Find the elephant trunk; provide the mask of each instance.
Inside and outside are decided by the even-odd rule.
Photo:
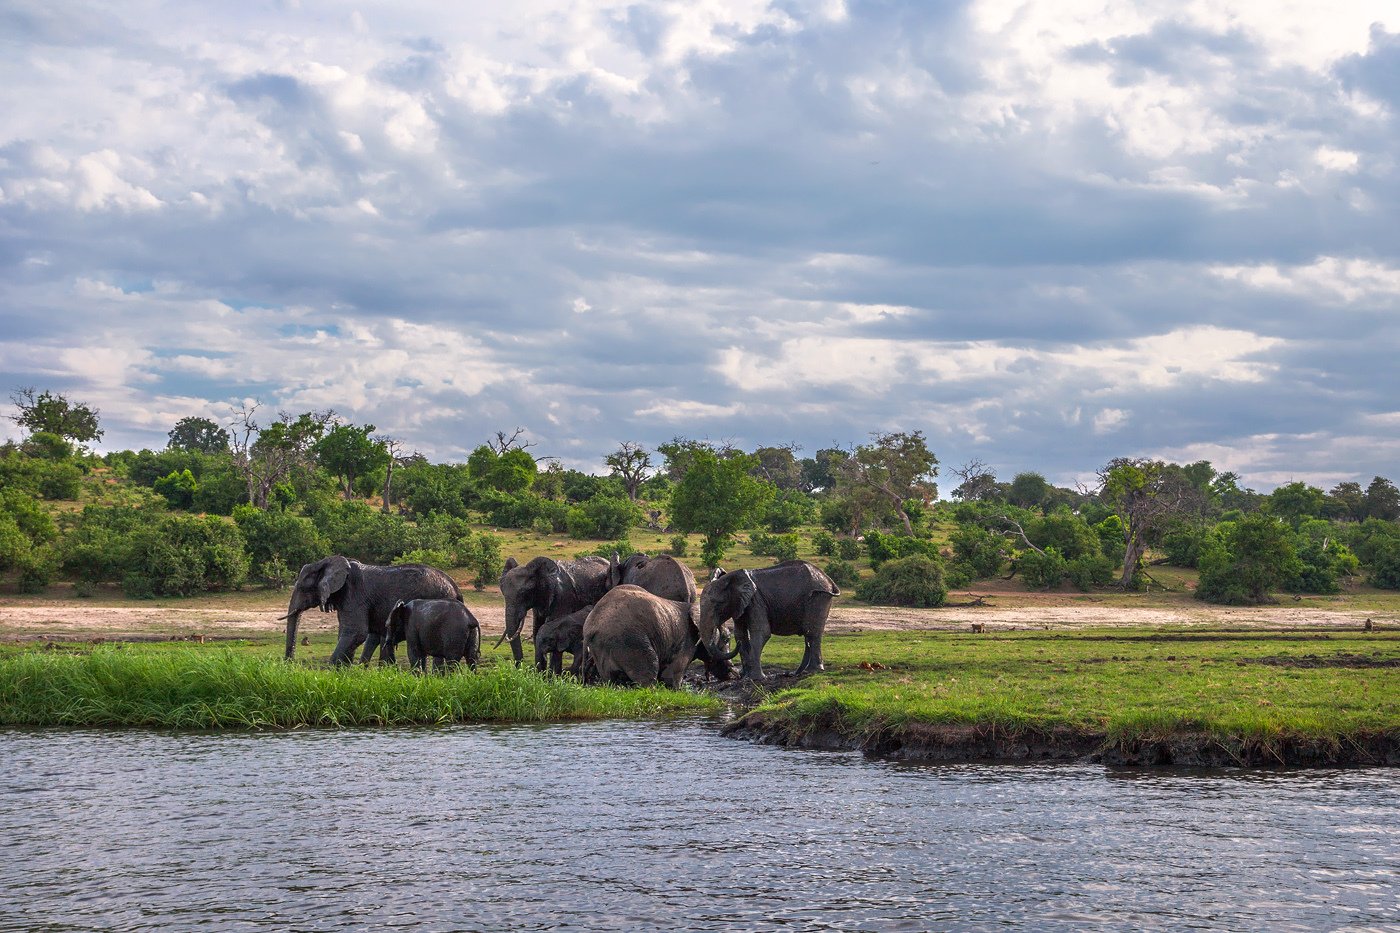
[[[285,657],[288,661],[294,659],[295,653],[297,630],[300,615],[300,611],[290,611],[284,618],[286,619],[286,632]]]

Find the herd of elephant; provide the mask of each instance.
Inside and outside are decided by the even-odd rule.
[[[803,636],[805,649],[797,675],[823,670],[822,638],[832,599],[841,591],[822,570],[796,559],[758,570],[715,571],[699,596],[692,571],[671,556],[632,555],[622,560],[615,554],[611,561],[596,556],[566,561],[539,556],[524,564],[508,558],[499,584],[505,601],[505,629],[497,645],[508,639],[516,665],[523,662],[522,637],[526,615],[531,615],[536,669],[563,674],[563,654],[571,655],[570,671],[585,682],[643,686],[658,683],[677,689],[693,660],[703,662],[708,676],[722,681],[733,677],[732,659],[742,658],[741,677],[762,681],[761,654],[771,635]],[[362,663],[368,663],[377,647],[383,663],[394,663],[396,645],[406,642],[410,666],[422,672],[431,657],[436,671],[465,661],[474,669],[482,651],[480,624],[464,603],[458,586],[445,572],[423,565],[376,566],[335,555],[301,567],[286,613],[286,658],[294,658],[299,615],[312,608],[338,614],[338,640],[330,660],[333,665],[349,664],[363,644]],[[733,648],[727,627],[732,622]]]

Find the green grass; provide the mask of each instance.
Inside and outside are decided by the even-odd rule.
[[[521,722],[647,717],[676,712],[717,710],[721,704],[710,696],[657,688],[634,690],[582,686],[567,679],[553,679],[503,664],[487,665],[475,674],[466,670],[446,676],[416,676],[397,668],[356,668],[341,670],[289,664],[266,654],[240,649],[181,646],[104,646],[81,652],[24,651],[0,657],[0,725],[37,726],[141,727],[236,730],[425,724],[486,721]]]
[[[828,672],[799,687],[771,695],[758,710],[800,730],[820,724],[854,736],[916,724],[977,726],[1009,733],[1062,729],[1107,736],[1108,741],[1151,740],[1189,732],[1246,742],[1272,742],[1282,739],[1322,739],[1339,743],[1364,734],[1400,732],[1400,667],[1347,667],[1358,658],[1373,663],[1400,660],[1400,635],[1395,632],[1277,632],[1119,629],[1069,632],[928,633],[875,633],[827,638],[825,652]],[[795,666],[801,647],[776,638],[764,660],[776,667]],[[886,669],[867,672],[859,668],[861,661],[883,664]],[[1277,661],[1318,666],[1288,666]]]

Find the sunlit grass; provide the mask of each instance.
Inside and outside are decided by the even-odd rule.
[[[530,722],[608,718],[639,718],[674,712],[714,710],[721,705],[711,697],[682,691],[590,687],[502,664],[440,676],[416,676],[397,668],[356,668],[340,670],[287,663],[267,656],[220,648],[103,647],[82,653],[26,651],[0,658],[0,724],[16,726],[69,726],[245,729],[426,724],[479,721]]]
[[[971,725],[1012,733],[1066,728],[1123,742],[1196,732],[1245,742],[1303,738],[1341,742],[1357,735],[1400,732],[1400,667],[1345,667],[1360,658],[1372,665],[1400,660],[1400,633],[1290,633],[1117,630],[1080,632],[932,633],[873,633],[826,639],[827,674],[772,696],[759,708],[765,715],[798,725],[819,723],[853,736],[910,724]],[[801,648],[775,638],[764,664],[794,666]],[[862,671],[860,662],[884,665],[884,670]]]

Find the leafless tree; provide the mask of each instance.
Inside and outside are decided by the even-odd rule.
[[[527,429],[518,425],[509,435],[504,431],[497,431],[494,438],[487,442],[493,451],[499,456],[513,449],[519,449],[524,450],[536,446],[536,442],[521,439]]]
[[[377,435],[372,439],[382,445],[387,455],[386,470],[382,501],[382,511],[386,514],[390,513],[391,504],[393,475],[396,467],[404,464],[415,455],[405,455],[406,448],[403,441],[389,435]]]
[[[617,450],[605,457],[605,461],[612,470],[613,475],[621,479],[629,499],[635,501],[638,497],[640,486],[649,478],[652,465],[650,453],[638,443],[624,441]]]

